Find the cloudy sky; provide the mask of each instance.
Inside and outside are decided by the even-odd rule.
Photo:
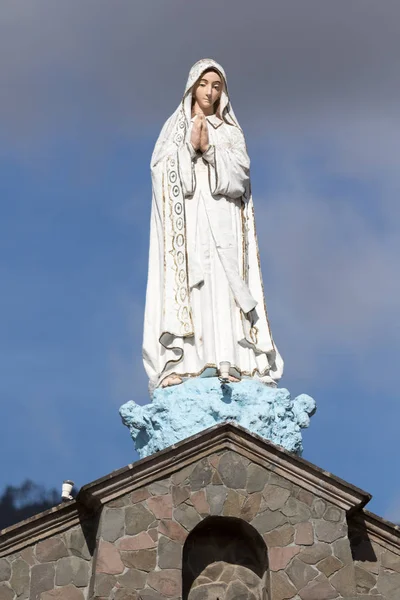
[[[301,0],[195,1],[73,0],[2,0],[0,15],[0,180],[1,202],[0,237],[0,327],[2,426],[0,452],[6,458],[1,471],[0,488],[28,477],[46,485],[59,487],[61,480],[72,477],[78,487],[136,459],[132,443],[118,416],[118,406],[130,399],[147,403],[147,384],[141,360],[141,340],[147,265],[148,231],[151,192],[148,162],[160,126],[179,104],[190,66],[201,57],[213,57],[226,68],[232,104],[245,132],[252,163],[252,182],[267,301],[274,335],[287,366],[282,384],[294,395],[304,392],[315,397],[319,409],[304,437],[305,458],[374,494],[369,509],[393,520],[400,520],[399,438],[400,244],[400,5],[398,0]]]

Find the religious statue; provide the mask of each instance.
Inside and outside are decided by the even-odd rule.
[[[152,198],[149,266],[144,328],[143,357],[151,388],[178,385],[188,378],[224,376],[225,380],[234,383],[248,377],[273,387],[282,376],[283,362],[272,337],[265,304],[250,184],[250,163],[243,133],[233,111],[223,68],[212,59],[202,59],[191,68],[181,104],[164,125],[155,146],[151,161],[152,184],[153,188]]]

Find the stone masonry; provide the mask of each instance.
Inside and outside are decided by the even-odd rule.
[[[83,488],[76,501],[56,508],[3,531],[0,540],[0,600],[139,600],[177,600],[189,596],[190,600],[226,599],[311,600],[347,599],[400,600],[400,529],[362,510],[369,495],[279,448],[231,424],[225,424],[186,440],[176,446],[131,465]],[[182,572],[186,578],[189,546],[199,566],[193,567],[189,583],[182,582]],[[265,567],[255,565],[265,552]]]

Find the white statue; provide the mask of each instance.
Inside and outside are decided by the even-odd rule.
[[[272,338],[265,305],[249,178],[250,165],[243,134],[231,106],[224,70],[212,59],[202,59],[192,67],[181,104],[165,124],[156,143],[151,162],[153,192],[152,199],[149,268],[146,301],[143,350],[144,365],[152,387],[180,384],[185,378],[221,375],[233,383],[244,377],[256,378],[274,387],[282,375],[283,362]]]

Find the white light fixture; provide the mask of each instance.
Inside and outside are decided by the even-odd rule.
[[[62,493],[61,495],[62,501],[66,501],[73,500],[73,496],[71,494],[74,483],[72,480],[64,480],[62,486]]]
[[[222,383],[227,383],[229,380],[229,372],[231,364],[231,363],[227,361],[223,361],[219,363],[219,371],[220,373],[219,378]]]

